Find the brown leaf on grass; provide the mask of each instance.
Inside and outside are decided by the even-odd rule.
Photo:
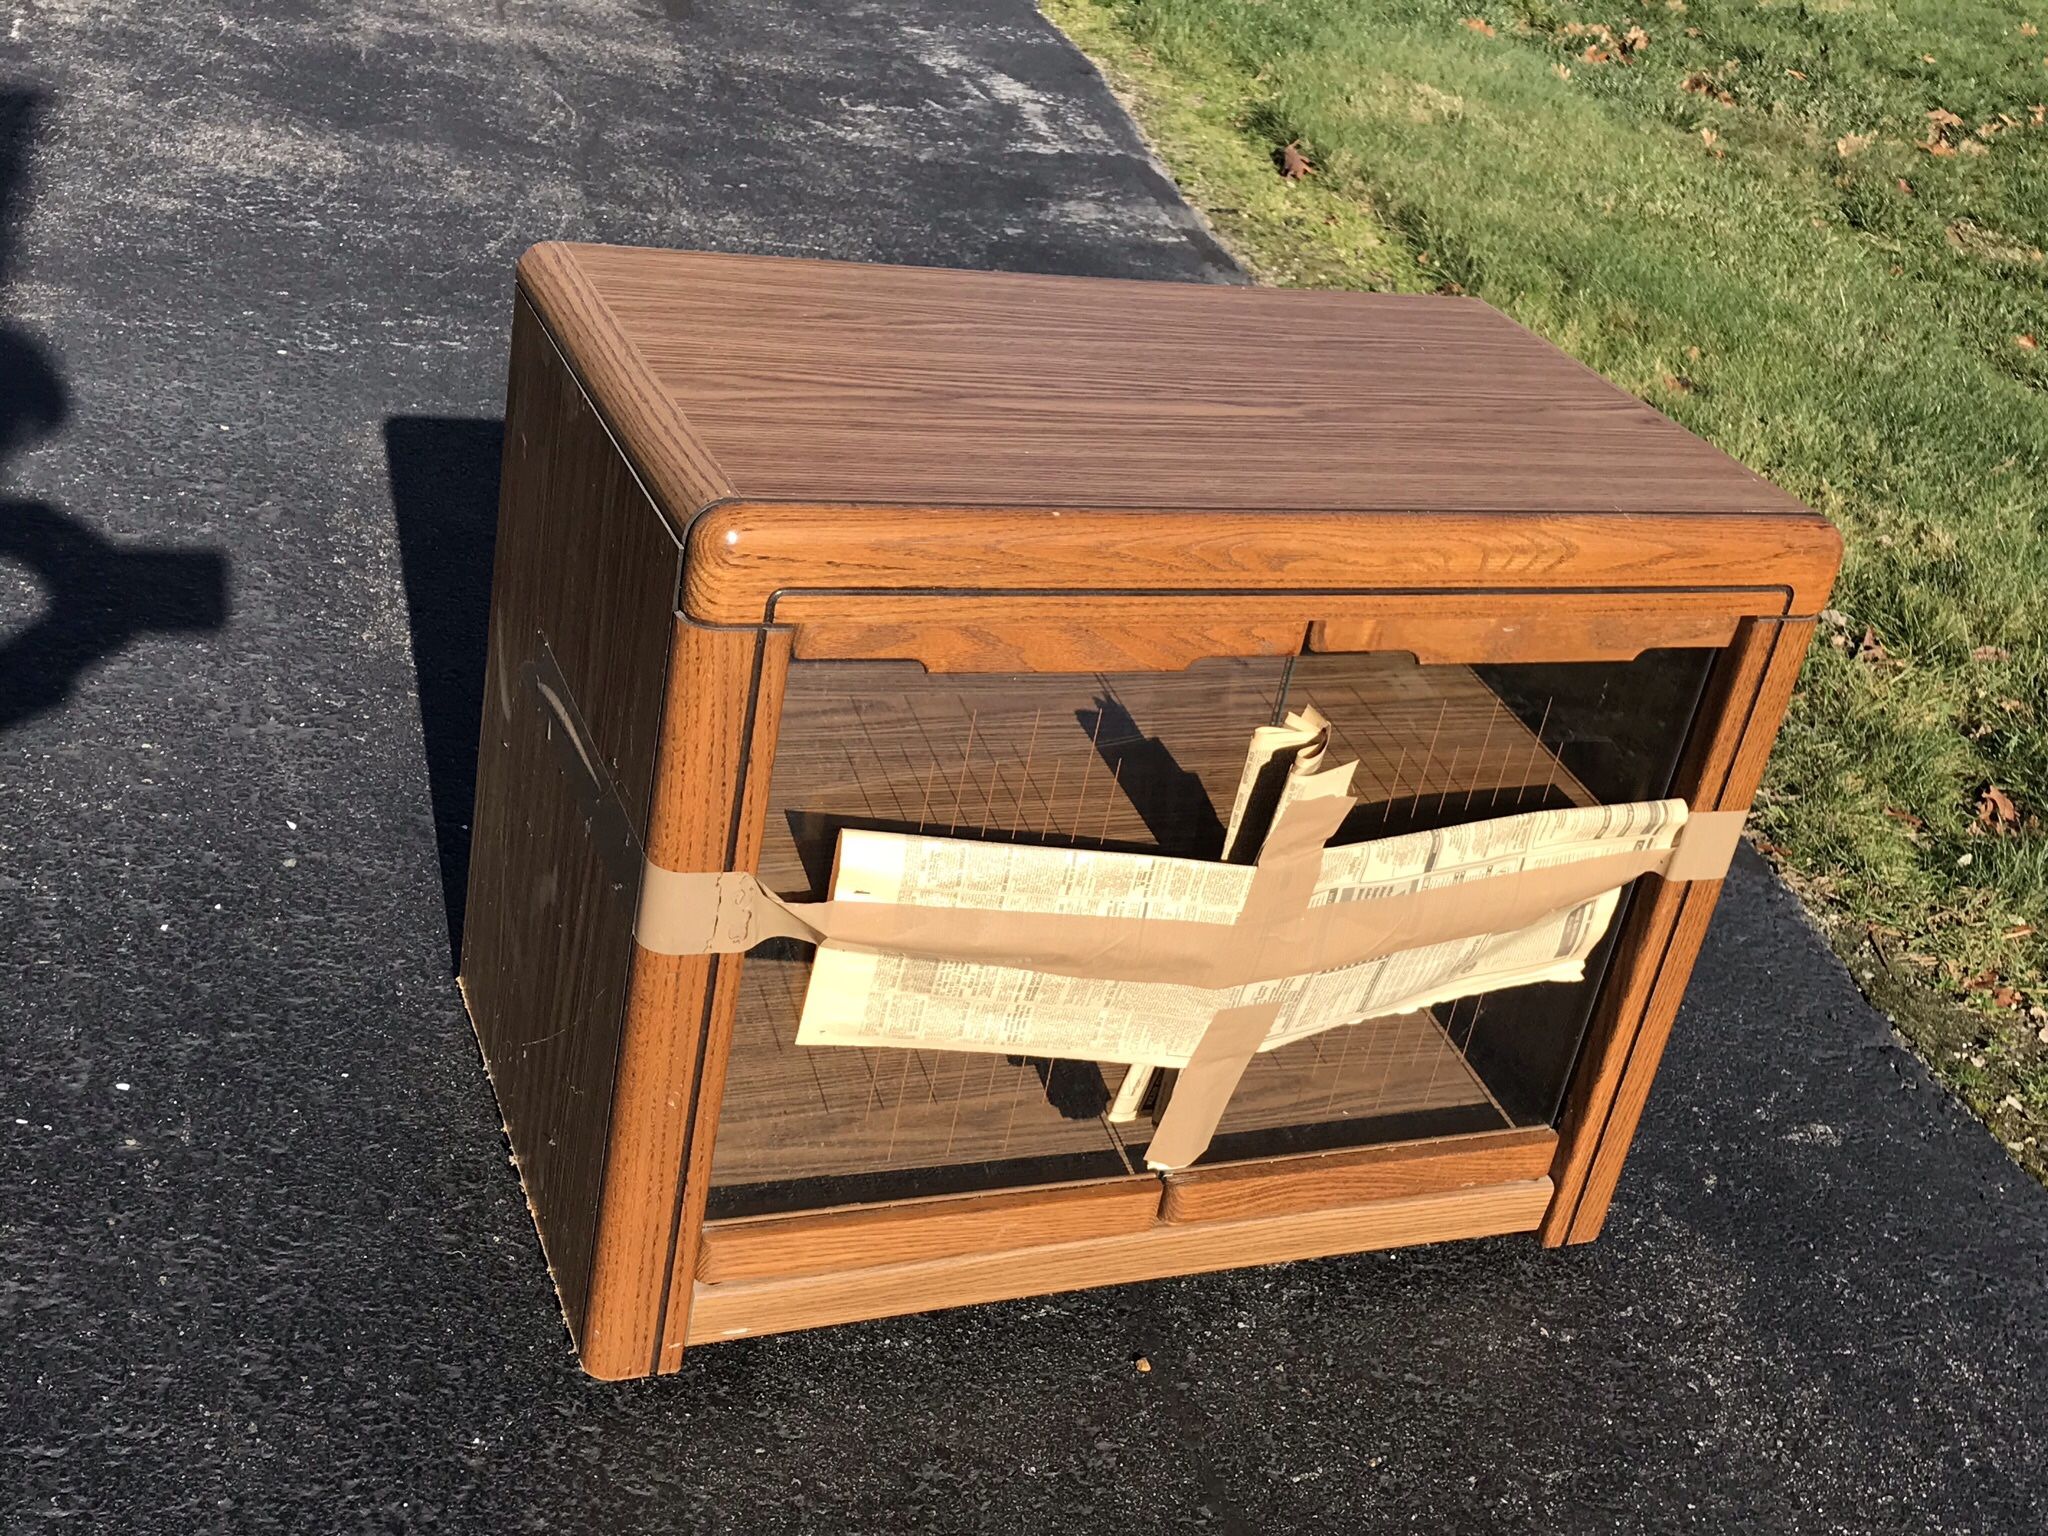
[[[1964,155],[1979,156],[1989,155],[1989,148],[1982,140],[1974,137],[1960,140],[1957,146],[1957,150]]]
[[[1735,105],[1735,97],[1714,76],[1702,71],[1694,71],[1681,81],[1681,90],[1686,93],[1701,95],[1725,105]]]
[[[1785,71],[1786,75],[1794,79],[1804,82],[1808,80],[1808,76],[1803,72],[1788,67]]]
[[[1917,831],[1925,828],[1924,819],[1913,813],[1892,807],[1884,807],[1883,814],[1890,818],[1900,822]]]
[[[1285,179],[1298,180],[1315,173],[1316,169],[1298,147],[1298,140],[1284,145],[1280,151],[1281,174]]]
[[[2034,22],[2021,22],[2018,29],[2019,33],[2022,37],[2032,38],[2038,35],[2038,28]]]
[[[1967,991],[1989,991],[1999,984],[1999,977],[1995,968],[1987,967],[1984,971],[1962,983],[1963,989]]]
[[[1589,44],[1580,56],[1585,62],[1596,64],[1604,63],[1609,61],[1610,55],[1601,49],[1598,44]]]
[[[2016,346],[2029,351],[2038,349],[2038,343],[2035,337],[2030,333],[2016,334],[2013,339]]]
[[[1852,134],[1840,136],[1834,144],[1839,158],[1846,159],[1850,158],[1867,148],[1875,141],[1876,134]]]
[[[2012,941],[2032,936],[2037,930],[2036,925],[2029,923],[2017,923],[2000,934],[2001,940]]]
[[[1955,147],[1945,141],[1936,139],[1923,142],[1916,146],[1931,155],[1937,157],[1950,157],[1956,154]]]
[[[1873,664],[1884,664],[1890,661],[1888,653],[1872,626],[1867,626],[1854,651],[1855,659]]]
[[[1915,196],[1914,190],[1910,183],[1904,178],[1896,178],[1896,185],[1899,191],[1906,196]]]
[[[1944,109],[1936,108],[1928,110],[1925,115],[1932,126],[1931,132],[1963,126],[1963,119],[1957,115]]]
[[[1651,39],[1648,33],[1640,25],[1630,27],[1621,37],[1621,51],[1625,54],[1635,54],[1645,51],[1650,45]]]
[[[1994,784],[1989,784],[1981,791],[1977,805],[1976,818],[1979,825],[1994,833],[2003,834],[2017,827],[2020,819],[2017,807],[2006,792]]]
[[[1981,645],[1974,648],[1971,654],[1974,661],[1982,662],[2010,660],[2010,652],[2005,648],[1989,645]]]
[[[1461,25],[1485,37],[1494,37],[1496,33],[1495,28],[1483,18],[1477,17],[1467,17],[1462,20]]]
[[[1718,133],[1712,128],[1701,128],[1700,135],[1703,145],[1717,157],[1723,157],[1726,152],[1717,148]]]
[[[2010,986],[2001,985],[1992,990],[1992,1002],[1999,1007],[2009,1009],[2017,1008],[2023,1000],[2021,994]]]

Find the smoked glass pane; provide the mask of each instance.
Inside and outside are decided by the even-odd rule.
[[[759,875],[770,890],[814,900],[826,894],[838,831],[854,827],[1215,858],[1251,730],[1273,720],[1287,665],[1283,658],[1201,662],[1178,674],[929,675],[915,663],[799,663],[790,670]],[[712,1217],[1119,1174],[1132,1167],[1104,1112],[1123,1068],[965,1053],[797,1047],[794,1040],[813,949],[782,941],[747,956],[715,1155]]]
[[[760,871],[770,889],[811,900],[826,895],[838,831],[854,827],[1216,858],[1251,730],[1311,704],[1331,720],[1333,757],[1356,760],[1357,807],[1336,838],[1346,842],[1544,808],[1659,798],[1667,792],[1714,652],[1653,651],[1632,663],[1426,667],[1398,654],[1206,661],[1176,674],[930,676],[914,663],[799,663],[790,671]],[[1137,1170],[1173,1075],[1160,1073],[1137,1116],[1113,1122],[1107,1112],[1125,1068],[965,1053],[797,1047],[794,1038],[813,951],[784,941],[747,956],[714,1164],[713,1217],[1112,1175]],[[1333,1029],[1254,1059],[1204,1162],[1546,1123],[1555,1118],[1626,904],[1576,982],[1535,984]]]

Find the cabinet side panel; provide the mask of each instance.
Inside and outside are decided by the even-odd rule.
[[[635,885],[627,862],[592,837],[587,793],[568,776],[534,677],[538,665],[567,696],[638,832],[645,829],[681,550],[634,480],[547,335],[523,300],[516,306],[463,965],[464,991],[571,1333],[582,1336],[607,1124],[629,965]]]

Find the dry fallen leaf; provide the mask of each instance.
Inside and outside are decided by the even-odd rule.
[[[2021,36],[2031,38],[2038,35],[2038,27],[2033,22],[2021,22],[2018,29]]]
[[[1914,191],[1910,183],[1904,178],[1896,178],[1896,185],[1899,191],[1905,196],[1915,196]]]
[[[2009,986],[1999,986],[1992,991],[1992,1001],[1998,1007],[2010,1009],[2018,1007],[2022,1000],[2021,993]],[[2011,1107],[2018,1108],[2018,1103],[2014,1102]]]
[[[1986,786],[1980,795],[1977,807],[1977,823],[1988,830],[2003,833],[2017,826],[2019,821],[2017,807],[2006,792],[1994,784]]]
[[[1854,659],[1880,664],[1889,660],[1888,654],[1872,626],[1866,626],[1863,634],[1854,651]]]
[[[2010,651],[2004,648],[1990,645],[1981,645],[1972,650],[1972,660],[1981,662],[2010,660]]]
[[[1687,93],[1702,95],[1725,105],[1735,105],[1735,97],[1714,76],[1704,72],[1696,71],[1683,78],[1680,89]]]
[[[1944,109],[1936,108],[1927,110],[1926,117],[1936,129],[1942,129],[1962,126],[1964,120],[1957,115]]]
[[[1690,379],[1677,375],[1666,373],[1661,376],[1662,386],[1668,391],[1674,393],[1689,394],[1694,392],[1696,387]]]
[[[2032,936],[2037,930],[2035,925],[2031,923],[2017,923],[2003,932],[2000,937],[2004,940],[2011,941]]]
[[[1891,807],[1885,807],[1883,813],[1888,817],[1905,824],[1911,828],[1917,830],[1924,828],[1924,820],[1916,814]]]
[[[1702,128],[1699,133],[1703,144],[1710,150],[1714,150],[1719,134],[1712,128]],[[1715,151],[1718,155],[1721,151]]]
[[[1786,75],[1794,79],[1804,82],[1808,80],[1808,76],[1802,72],[1788,67],[1785,71]]]
[[[1996,969],[1987,967],[1984,971],[1964,982],[1963,986],[1966,991],[1989,991],[2000,983]]]
[[[1840,158],[1847,159],[1862,151],[1875,141],[1875,134],[1855,134],[1851,133],[1838,138],[1835,147]]]
[[[1147,1357],[1141,1355],[1134,1358],[1134,1367],[1138,1373],[1149,1373],[1152,1369],[1151,1363]]]
[[[2038,343],[2035,337],[2030,333],[2017,334],[2013,339],[2016,346],[2026,350],[2038,350]]]
[[[1492,37],[1496,35],[1495,28],[1483,18],[1477,17],[1469,17],[1462,20],[1461,25],[1486,37]]]
[[[1641,26],[1632,26],[1622,35],[1622,52],[1630,54],[1642,52],[1650,46],[1651,38]]]
[[[1315,168],[1298,147],[1297,142],[1290,142],[1281,148],[1281,174],[1286,179],[1297,180],[1315,173]]]

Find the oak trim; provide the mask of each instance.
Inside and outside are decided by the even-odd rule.
[[[692,1238],[685,1166],[708,1165],[723,1058],[717,1049],[720,1000],[729,1015],[739,956],[659,955],[635,945],[613,1094],[590,1292],[581,1352],[584,1369],[605,1379],[642,1375],[659,1366],[658,1340],[666,1334],[672,1269]],[[749,751],[756,681],[786,657],[788,637],[772,632],[706,630],[679,620],[675,626],[646,845],[647,857],[668,869],[725,870],[736,850],[750,868],[752,856],[737,809]],[[779,705],[779,678],[767,697]]]
[[[1187,1169],[1166,1176],[1161,1215],[1168,1222],[1228,1221],[1362,1205],[1378,1201],[1496,1184],[1526,1182],[1548,1174],[1559,1138],[1546,1126],[1311,1154],[1283,1156]]]
[[[1159,1179],[1141,1175],[1123,1179],[842,1207],[790,1214],[706,1223],[698,1253],[695,1279],[713,1283],[803,1275],[1038,1246],[1145,1230],[1157,1219],[1160,1203]]]
[[[599,411],[622,456],[642,481],[657,509],[680,536],[695,511],[733,494],[733,486],[654,375],[639,348],[627,337],[576,257],[576,247],[545,242],[528,249],[517,262],[517,289],[530,303]]]
[[[1813,614],[1825,600],[1840,555],[1840,534],[1820,515],[1714,514],[1134,511],[1010,507],[918,509],[908,538],[905,507],[728,501],[710,507],[689,524],[682,608],[707,625],[766,622],[782,593],[915,588],[983,598],[1002,592],[1326,592],[1382,590],[1390,570],[1412,591],[1608,589],[1643,590],[1780,587],[1788,594],[1782,611]]]
[[[813,1276],[697,1285],[689,1335],[691,1345],[936,1309],[1234,1268],[1449,1240],[1533,1231],[1551,1201],[1552,1187],[1547,1177],[1528,1181],[1408,1197],[1357,1206],[1261,1219],[1153,1226],[1143,1232],[1050,1246]]]
[[[1724,646],[1745,617],[1782,614],[1788,598],[1784,588],[1654,592],[1313,593],[1204,595],[840,593],[798,592],[776,598],[775,623],[794,626],[797,660],[903,659],[919,662],[931,673],[980,672],[1177,671],[1205,658],[1355,651],[1406,652],[1425,665],[1633,659],[1651,648]]]

